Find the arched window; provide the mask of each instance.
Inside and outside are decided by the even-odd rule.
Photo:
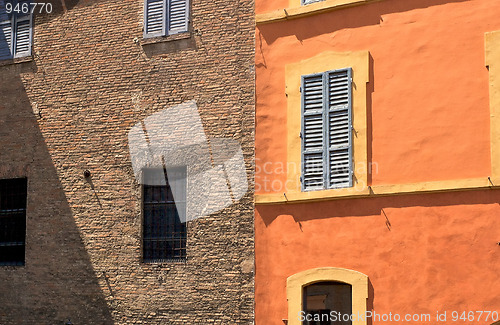
[[[352,313],[352,286],[346,283],[331,281],[319,282],[308,285],[303,288],[303,309],[304,315],[307,315],[305,324],[310,325],[351,325],[352,323],[349,318]]]
[[[346,269],[329,267],[310,269],[290,276],[287,280],[288,320],[288,325],[367,325],[366,317],[355,317],[359,315],[365,315],[367,306],[368,290],[368,278],[366,275],[356,271]],[[351,321],[349,315],[355,316]],[[330,317],[337,314],[337,317]],[[343,315],[347,315],[344,319]]]

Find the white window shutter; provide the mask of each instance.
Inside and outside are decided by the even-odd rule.
[[[189,4],[188,0],[168,0],[168,10],[167,8],[168,16],[168,25],[167,31],[169,35],[188,31]]]
[[[327,104],[328,108],[327,118],[328,126],[327,130],[328,134],[328,188],[348,187],[352,186],[352,126],[351,118],[352,114],[351,85],[351,69],[344,69],[326,73],[327,80],[328,96]]]
[[[324,90],[323,74],[307,76],[302,78],[302,167],[302,186],[303,190],[323,189],[325,179],[324,175],[325,171],[324,142],[325,137],[324,118]]]
[[[145,5],[144,22],[144,37],[153,37],[165,35],[166,8],[166,0],[145,0],[144,7]]]
[[[347,187],[352,187],[353,164],[352,159],[352,105],[351,68],[321,73],[302,77],[302,124],[301,128],[302,146],[302,191],[323,189]]]
[[[12,57],[12,36],[11,21],[6,21],[8,22],[4,22],[0,23],[0,59],[8,59]]]
[[[20,17],[16,20],[15,25],[15,53],[14,57],[22,57],[31,55],[31,41],[32,37],[31,21],[30,16],[23,16],[25,17]]]

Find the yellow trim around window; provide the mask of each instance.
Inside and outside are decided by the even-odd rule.
[[[485,33],[485,63],[489,70],[489,86],[490,108],[490,130],[491,164],[491,179],[494,184],[500,184],[500,31]]]
[[[352,285],[352,315],[365,315],[367,306],[368,292],[368,278],[365,274],[355,271],[347,269],[330,267],[323,267],[307,270],[290,276],[287,280],[288,319],[288,325],[301,325],[300,316],[300,312],[302,311],[303,289],[305,286],[319,282],[328,281],[333,281],[346,283]],[[353,319],[352,325],[367,325],[366,317]]]
[[[367,172],[368,168],[367,159],[367,131],[366,84],[369,80],[369,51],[340,53],[330,52],[325,52],[311,58],[295,63],[287,65],[285,70],[287,101],[287,163],[287,194],[292,192],[294,196],[302,196],[307,199],[311,192],[301,192],[300,174],[301,170],[301,140],[300,136],[301,126],[301,95],[300,90],[301,76],[319,73],[326,71],[352,67],[352,102],[353,140],[353,168],[354,172],[353,187],[340,189],[313,191],[317,192],[329,192],[328,196],[345,195],[361,191],[367,187]]]
[[[301,0],[290,0],[289,8],[282,9],[266,13],[256,15],[256,24],[260,24],[271,23],[291,19],[299,18],[320,13],[342,9],[349,7],[357,6],[382,0],[328,0],[316,2],[306,5],[301,5]]]

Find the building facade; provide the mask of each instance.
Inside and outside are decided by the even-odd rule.
[[[500,8],[493,0],[364,1],[350,0],[303,1],[298,0],[256,1],[256,180],[255,184],[256,324],[276,325],[321,324],[373,324],[476,323],[491,324],[498,320],[500,300],[495,291],[499,287],[500,193],[499,83],[498,79]]]
[[[253,324],[253,264],[254,77],[254,5],[252,1],[155,0],[56,0],[43,7],[39,4],[4,0],[0,4],[0,324]],[[35,11],[34,15],[22,10],[27,6]]]

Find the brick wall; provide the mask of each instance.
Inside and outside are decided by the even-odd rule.
[[[0,66],[0,178],[28,176],[28,189],[26,266],[22,267],[0,267],[0,324],[63,324],[69,317],[74,324],[253,324],[253,239],[254,43],[253,1],[192,0],[191,31],[186,37],[148,44],[142,40],[143,0],[104,0],[67,3],[66,11],[55,5],[55,14],[36,16],[32,61]],[[141,188],[134,178],[126,135],[132,126],[153,113],[188,100],[196,100],[207,137],[228,137],[239,141],[244,153],[249,189],[246,195],[237,203],[219,212],[188,222],[187,263],[145,264],[141,262]],[[88,180],[82,176],[85,169],[92,171]]]

